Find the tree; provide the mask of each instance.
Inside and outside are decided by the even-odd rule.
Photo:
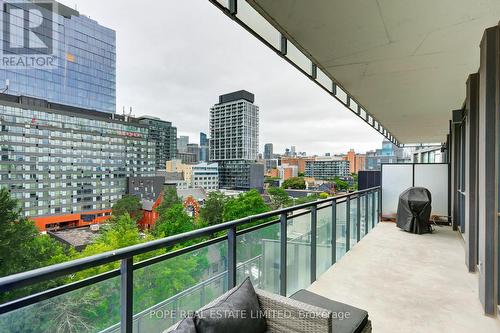
[[[328,198],[329,195],[327,194],[329,193],[323,192],[319,194],[319,198],[321,199],[325,199]]]
[[[0,227],[2,232],[0,234],[0,276],[5,276],[38,268],[66,261],[73,252],[65,249],[62,245],[47,235],[40,234],[32,221],[23,217],[17,200],[11,198],[9,192],[5,189],[0,189]],[[59,280],[58,279],[8,292],[2,293],[0,297],[0,302],[9,299],[49,288],[57,285]]]
[[[289,196],[284,189],[275,187],[270,187],[267,191],[271,201],[270,205],[273,210],[289,206],[292,202],[292,201]]]
[[[137,196],[131,195],[125,195],[115,203],[112,208],[112,213],[114,217],[118,217],[126,213],[128,214],[137,221],[142,218],[142,204],[140,200]]]
[[[336,186],[336,189],[342,191],[347,191],[349,188],[349,184],[348,182],[341,179],[339,178],[341,177],[336,176],[333,180]]]
[[[262,213],[270,210],[268,206],[265,203],[258,191],[253,189],[227,201],[224,212],[224,221],[230,221],[245,217]]]
[[[151,236],[142,237],[137,226],[135,220],[127,213],[125,213],[115,218],[109,229],[104,231],[97,239],[95,242],[89,245],[79,254],[75,257],[81,258],[137,244],[141,243],[147,240],[152,240]],[[113,262],[111,263],[81,271],[75,274],[75,279],[77,280],[102,273],[119,267],[119,262]]]
[[[352,173],[351,175],[353,179],[353,184],[351,188],[352,190],[357,191],[358,189],[358,174],[356,173]]]
[[[304,178],[300,177],[293,177],[284,181],[282,185],[282,188],[287,189],[306,189],[306,186]]]
[[[162,210],[158,218],[152,231],[153,235],[157,237],[166,237],[190,231],[195,229],[194,221],[185,211],[183,205],[178,203],[164,210]]]
[[[22,216],[17,200],[11,198],[9,192],[5,189],[0,189],[0,227],[2,231],[0,234],[0,276],[5,276],[37,268],[64,261],[68,259],[63,246],[49,236],[40,234],[32,221]]]
[[[320,194],[319,194],[314,193],[303,197],[296,198],[294,201],[294,205],[298,205],[310,202],[316,201],[320,199]]]
[[[298,177],[305,177],[305,173],[303,172],[299,172],[298,175]]]
[[[214,191],[209,193],[204,205],[201,210],[200,213],[201,220],[205,222],[208,225],[214,225],[223,222],[223,216],[225,203],[227,199],[225,195],[221,192],[217,191]]]
[[[167,210],[173,206],[176,205],[182,205],[182,199],[177,195],[177,191],[175,187],[165,187],[164,190],[163,198],[162,202],[157,208],[158,213],[161,215]]]

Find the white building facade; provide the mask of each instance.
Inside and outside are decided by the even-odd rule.
[[[215,191],[219,189],[219,178],[218,163],[199,163],[191,166],[191,180],[190,178],[191,187],[196,188],[203,187],[207,192],[211,191]]]

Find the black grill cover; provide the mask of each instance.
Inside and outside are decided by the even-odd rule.
[[[406,190],[399,196],[399,200],[397,214],[397,226],[406,231],[417,234],[428,233],[432,231],[431,227],[429,223],[431,211],[431,204],[432,200],[430,191],[428,189],[420,187],[413,187]]]

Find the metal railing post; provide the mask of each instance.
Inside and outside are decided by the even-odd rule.
[[[346,252],[350,250],[350,223],[351,225],[350,216],[350,197],[349,195],[346,199]]]
[[[310,245],[311,243],[311,251],[310,274],[310,279],[312,284],[315,280],[316,282],[317,254],[317,206],[315,205],[311,207],[311,240]]]
[[[332,208],[331,212],[332,216],[332,220],[331,241],[331,253],[332,257],[331,261],[332,265],[336,262],[336,237],[337,239],[336,230],[336,221],[337,223],[336,216],[336,200],[332,200]]]
[[[287,217],[286,213],[282,213],[280,217],[280,294],[285,297],[287,293]]]
[[[371,222],[372,226],[373,229],[375,225],[377,217],[376,212],[375,197],[377,192],[375,191],[373,191],[372,194],[372,220]]]
[[[132,333],[133,317],[133,261],[131,257],[130,258],[121,259],[120,274],[121,280],[120,291],[121,313],[121,333]]]
[[[207,284],[203,283],[200,290],[200,307],[204,306],[206,303],[206,285]]]
[[[358,193],[356,200],[357,204],[356,211],[357,209],[356,228],[356,236],[357,242],[359,242],[361,237],[360,238],[361,232],[361,206],[360,208],[361,200],[360,196]]]
[[[382,217],[382,191],[381,187],[380,187],[377,192],[377,203],[378,213],[377,211],[378,218],[376,222],[377,224],[381,221]]]
[[[232,226],[232,227],[228,229],[228,289],[231,289],[236,286],[236,226]]]
[[[368,233],[369,221],[369,206],[370,192],[369,192],[365,194],[365,218],[364,222],[365,230],[364,236],[365,235]]]

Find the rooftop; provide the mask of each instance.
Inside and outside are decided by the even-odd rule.
[[[251,93],[245,90],[241,90],[230,93],[225,94],[219,96],[219,104],[221,104],[236,101],[242,99],[246,100],[252,103],[254,103],[255,98],[254,94]]]
[[[79,251],[83,249],[88,245],[94,242],[99,235],[99,231],[91,231],[89,226],[84,228],[76,228],[58,231],[48,232],[52,237],[65,244],[73,247]]]

